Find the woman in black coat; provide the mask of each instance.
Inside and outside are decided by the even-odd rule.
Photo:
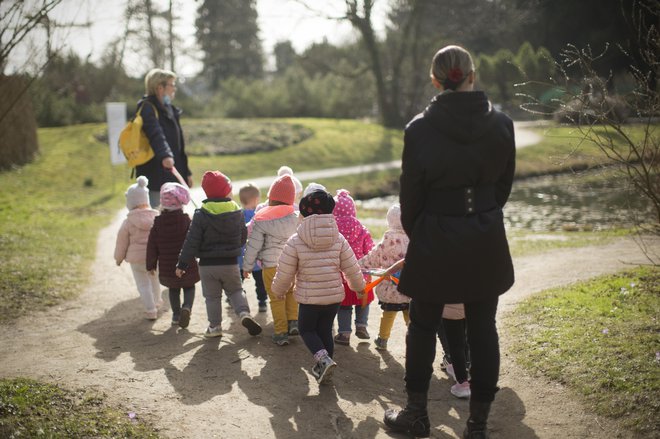
[[[411,298],[410,323],[406,340],[406,374],[407,406],[401,411],[387,410],[384,423],[392,429],[428,438],[430,427],[427,411],[427,396],[435,355],[437,328],[441,321],[444,303],[464,303],[465,307],[471,356],[470,413],[464,438],[488,438],[486,424],[491,403],[496,393],[499,374],[499,345],[495,322],[498,299],[514,282],[513,268],[504,227],[502,209],[510,195],[515,165],[515,148],[513,124],[509,117],[495,110],[482,91],[474,91],[475,71],[470,54],[459,46],[448,46],[435,53],[431,70],[431,81],[440,92],[423,112],[414,118],[405,129],[400,194],[402,224],[410,240],[398,289]]]
[[[160,197],[160,187],[167,182],[179,182],[171,171],[174,166],[182,176],[190,188],[192,184],[192,179],[185,148],[183,133],[179,121],[181,110],[171,104],[176,92],[176,82],[177,76],[172,72],[160,69],[153,69],[145,76],[145,87],[146,95],[138,102],[137,106],[143,119],[143,129],[154,152],[154,157],[146,163],[136,167],[136,174],[145,176],[149,179],[150,203],[154,209],[159,205]]]

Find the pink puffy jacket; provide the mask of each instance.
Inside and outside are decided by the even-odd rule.
[[[158,210],[137,208],[128,212],[127,217],[122,224],[117,235],[114,257],[118,264],[125,260],[130,263],[141,263],[146,265],[146,256],[148,239],[155,217],[159,214]]]
[[[295,234],[288,240],[280,256],[272,286],[272,292],[276,295],[284,294],[295,281],[294,294],[298,303],[323,305],[340,303],[345,298],[341,272],[343,272],[352,290],[361,292],[365,287],[365,283],[353,251],[346,240],[338,231],[336,222],[332,214],[312,215],[303,219]]]

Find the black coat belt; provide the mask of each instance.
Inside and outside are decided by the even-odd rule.
[[[468,216],[492,210],[499,207],[496,201],[494,185],[488,184],[489,185],[471,186],[454,189],[437,190],[431,189],[425,204],[427,212],[449,216]]]

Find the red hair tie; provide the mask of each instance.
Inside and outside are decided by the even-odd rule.
[[[450,69],[447,76],[450,81],[456,83],[460,82],[463,78],[463,73],[461,69],[457,67],[455,68]]]

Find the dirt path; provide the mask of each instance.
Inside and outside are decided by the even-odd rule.
[[[169,325],[169,311],[153,324],[144,319],[129,267],[116,267],[111,257],[116,232],[123,214],[100,233],[91,283],[78,299],[3,327],[0,346],[0,376],[28,376],[73,387],[89,387],[107,394],[111,402],[119,403],[160,427],[165,437],[180,438],[383,438],[392,437],[380,427],[383,409],[403,403],[404,326],[402,320],[396,323],[389,353],[378,352],[368,343],[353,343],[350,348],[338,347],[335,357],[340,366],[332,386],[318,386],[308,373],[310,358],[300,339],[281,349],[269,342],[272,327],[266,314],[257,315],[266,328],[263,335],[253,339],[229,316],[223,323],[226,333],[222,340],[207,341],[200,337],[206,326],[203,298],[199,289],[189,331],[177,331]],[[493,438],[558,438],[617,437],[610,424],[587,413],[563,387],[525,376],[503,352],[501,388],[492,415]],[[626,262],[643,262],[635,243],[624,240],[603,247],[558,251],[542,256],[525,257],[516,261],[518,279],[513,291],[503,297],[503,311],[524,296],[546,288],[625,268]],[[438,368],[430,389],[433,438],[454,438],[461,434],[468,403],[449,394],[450,381]],[[376,336],[381,309],[372,305],[369,331]],[[254,310],[256,298],[250,281],[247,291]]]

